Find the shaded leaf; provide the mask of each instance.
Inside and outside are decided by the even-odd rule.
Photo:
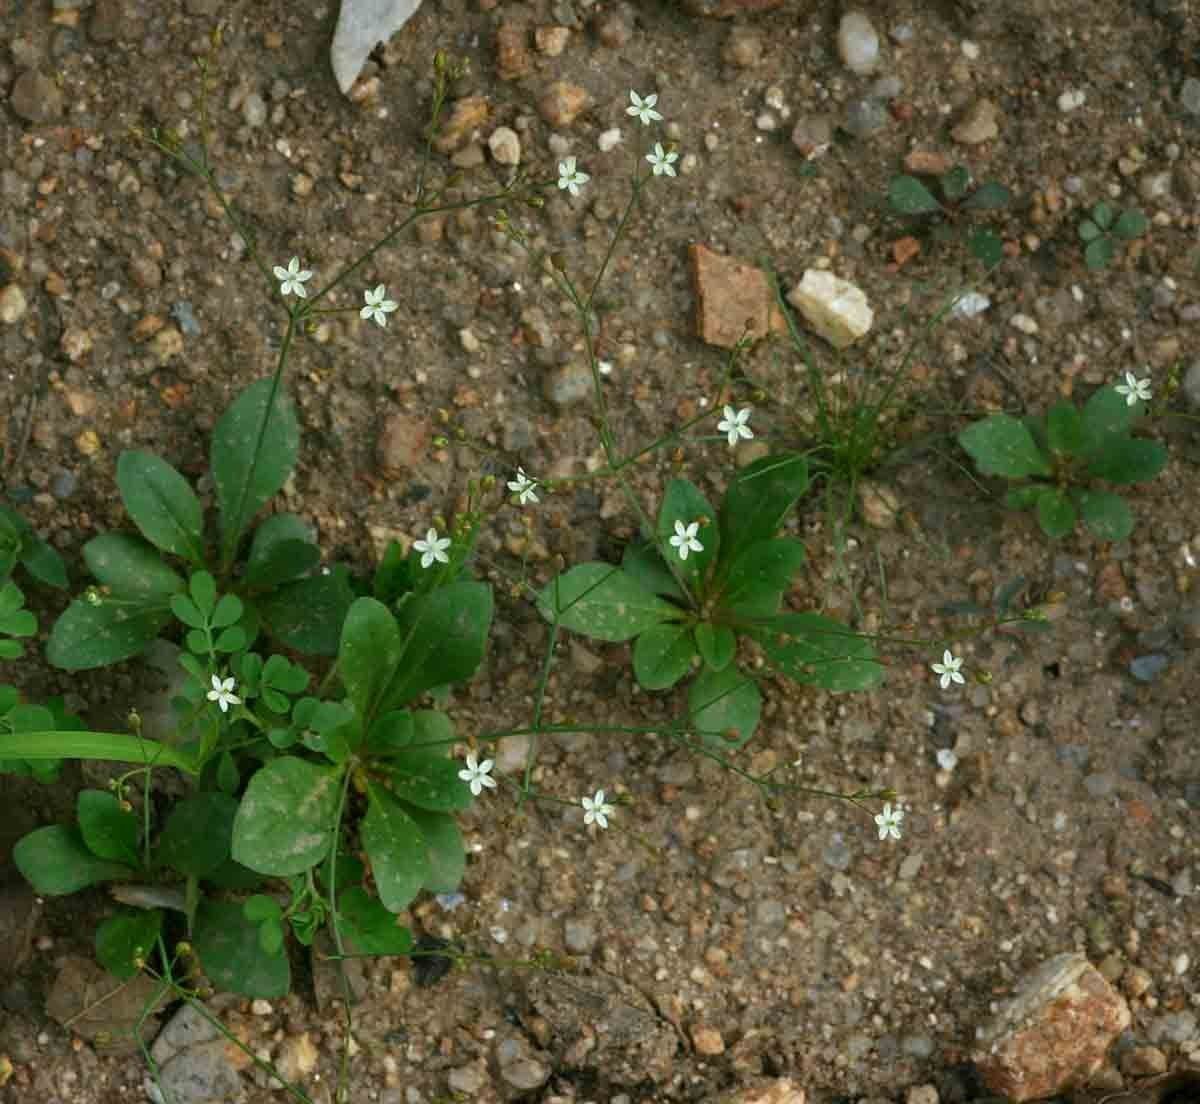
[[[332,830],[342,772],[339,768],[319,766],[293,756],[285,756],[269,763],[252,775],[234,821],[232,855],[237,862],[259,873],[282,876],[302,873],[322,860],[330,847]]]
[[[100,858],[90,851],[77,828],[55,825],[38,829],[22,837],[13,848],[12,858],[21,873],[37,893],[49,896],[67,895],[94,884],[130,877],[133,870],[128,866]]]
[[[1077,492],[1076,500],[1084,523],[1097,539],[1105,541],[1119,541],[1127,539],[1133,529],[1133,516],[1129,506],[1120,496],[1112,492],[1090,490]]]
[[[139,827],[138,820],[132,811],[123,810],[117,796],[106,791],[85,789],[77,795],[76,810],[80,831],[86,846],[98,857],[135,866],[139,865],[138,844]]]
[[[736,652],[737,642],[734,631],[726,625],[714,625],[708,622],[701,622],[695,626],[694,632],[697,649],[706,666],[715,671],[723,670],[732,660]]]
[[[795,681],[836,692],[860,691],[873,688],[882,681],[884,672],[871,641],[853,632],[844,625],[827,617],[810,613],[785,613],[772,618],[754,633],[773,664],[784,674]]]
[[[970,425],[958,435],[959,443],[973,458],[981,474],[1006,476],[1012,478],[1034,475],[1050,475],[1051,469],[1029,430],[1021,420],[1005,414],[996,414]]]
[[[368,811],[361,824],[360,831],[363,846],[370,860],[372,873],[382,902],[389,911],[397,912],[406,907],[420,891],[431,874],[431,867],[424,840],[416,823],[400,803],[384,788],[373,782],[368,782]]]
[[[96,956],[101,966],[116,977],[126,981],[142,970],[137,960],[146,961],[153,952],[161,929],[163,916],[159,909],[132,911],[124,910],[102,921],[96,930],[95,937]]]
[[[1102,450],[1089,461],[1086,472],[1092,477],[1104,479],[1115,484],[1129,484],[1146,481],[1158,475],[1166,465],[1168,457],[1166,448],[1158,442],[1139,438],[1120,436],[1111,439],[1103,445]]]
[[[716,512],[701,491],[688,480],[675,478],[669,481],[661,503],[656,526],[656,537],[661,555],[668,558],[671,566],[685,582],[693,586],[705,577],[710,564],[715,562],[719,551],[720,535],[716,520]],[[677,523],[689,528],[694,523],[699,526],[694,538],[703,546],[700,551],[689,551],[686,560],[669,540],[677,534]]]
[[[171,465],[156,455],[140,451],[123,451],[118,460],[116,478],[123,502],[132,520],[144,537],[159,549],[183,557],[194,564],[203,560],[202,515],[201,503],[187,480]]]
[[[406,955],[413,949],[413,938],[409,928],[398,924],[395,914],[387,909],[380,900],[371,896],[362,887],[351,887],[338,895],[338,919],[342,935],[362,953],[374,955]]]
[[[157,858],[183,875],[205,878],[219,868],[230,858],[233,826],[238,809],[238,800],[220,791],[204,791],[177,802],[172,808],[158,842]]]
[[[287,955],[281,949],[273,954],[266,951],[261,944],[258,924],[246,918],[239,903],[213,901],[206,898],[201,900],[196,915],[192,941],[206,975],[218,988],[253,998],[285,997],[290,988],[290,969]]]
[[[369,725],[374,717],[378,704],[395,672],[404,650],[395,617],[384,604],[372,598],[362,597],[352,603],[343,624],[338,655],[338,670],[348,696],[365,724]]]
[[[611,642],[621,642],[638,635],[657,623],[673,619],[679,615],[679,609],[653,593],[618,567],[602,563],[585,563],[572,568],[550,581],[538,597],[538,610],[547,621],[557,621],[563,627],[590,637]]]
[[[344,569],[337,569],[327,575],[320,574],[286,584],[257,600],[259,610],[271,633],[286,645],[306,654],[317,655],[334,655],[337,651],[343,623],[355,597],[348,583]]]
[[[732,564],[745,546],[774,537],[788,513],[808,487],[808,463],[802,455],[791,453],[781,453],[764,457],[740,470],[728,487],[720,508],[720,521],[723,562]]]
[[[639,685],[648,690],[659,690],[671,687],[691,670],[695,647],[691,628],[680,623],[666,623],[653,626],[637,637],[633,651],[633,670]]]
[[[805,548],[800,542],[787,538],[778,538],[757,542],[744,548],[729,568],[724,589],[719,598],[721,607],[743,616],[768,616],[777,612],[784,594],[788,589],[795,574],[805,563]]]
[[[759,721],[762,705],[761,693],[755,682],[744,675],[737,667],[731,665],[717,672],[704,667],[690,686],[688,696],[689,720],[707,744],[729,750],[740,748],[751,738]]]
[[[922,182],[913,176],[899,175],[890,179],[888,187],[888,200],[893,210],[900,214],[912,216],[930,213],[941,210],[941,206],[936,198]]]
[[[104,534],[89,541],[83,548],[83,556],[91,573],[103,584],[111,588],[114,597],[140,599],[147,603],[158,601],[165,607],[171,595],[183,591],[186,585],[183,578],[163,562],[159,553],[154,547],[139,538],[124,534]]]
[[[1072,455],[1082,450],[1084,437],[1083,420],[1077,408],[1069,402],[1061,401],[1051,406],[1046,415],[1046,433],[1048,446],[1052,451],[1062,454]]]
[[[320,562],[320,553],[314,542],[311,526],[295,514],[281,513],[265,518],[255,530],[245,568],[245,581],[251,587],[270,587],[302,577]]]

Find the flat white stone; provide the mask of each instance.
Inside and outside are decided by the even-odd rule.
[[[873,325],[873,314],[864,292],[855,285],[824,270],[805,270],[802,280],[788,295],[788,301],[797,308],[808,324],[816,333],[837,348],[845,348],[864,337]]]

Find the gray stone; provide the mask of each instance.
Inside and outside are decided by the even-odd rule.
[[[267,116],[267,105],[261,96],[256,92],[251,92],[244,100],[242,106],[243,117],[247,125],[253,128],[261,127],[265,123]]]
[[[152,1101],[175,1104],[227,1104],[244,1099],[242,1085],[236,1069],[230,1064],[228,1052],[229,1045],[222,1039],[199,1044],[178,1054],[160,1067],[158,1084],[147,1077],[146,1092]]]
[[[201,327],[194,314],[191,304],[186,301],[178,301],[171,305],[170,312],[173,319],[177,322],[182,333],[186,336],[192,337],[200,335]]]
[[[822,851],[822,860],[825,864],[838,871],[845,871],[852,863],[852,853],[841,832],[834,832],[828,843]]]
[[[1136,657],[1130,661],[1129,668],[1131,675],[1140,682],[1152,682],[1170,665],[1169,657],[1161,653],[1151,653]]]
[[[587,401],[593,395],[593,382],[591,372],[587,365],[577,360],[552,370],[546,374],[543,384],[543,393],[548,400],[560,408]]]
[[[597,934],[595,926],[590,920],[578,920],[568,919],[564,925],[564,939],[568,950],[575,954],[587,954],[591,952],[597,942]]]
[[[880,59],[879,36],[867,15],[858,11],[849,11],[840,20],[837,36],[837,49],[843,64],[857,75],[865,75],[874,71]]]
[[[865,139],[883,130],[888,125],[889,117],[885,104],[872,97],[853,99],[847,106],[842,125],[846,132],[859,139]]]
[[[1163,1015],[1150,1022],[1147,1028],[1147,1036],[1153,1043],[1168,1042],[1180,1044],[1196,1036],[1197,1030],[1197,1016],[1191,1010]]]
[[[934,1047],[933,1041],[926,1035],[905,1035],[900,1042],[900,1048],[903,1054],[915,1058],[926,1059],[932,1055]]]
[[[51,486],[51,491],[56,498],[63,499],[69,498],[77,488],[77,478],[73,472],[65,469],[60,469],[52,475]]]
[[[1188,77],[1182,84],[1179,95],[1180,103],[1184,110],[1193,115],[1200,115],[1200,79],[1193,77]]]
[[[1194,360],[1187,369],[1182,382],[1182,389],[1187,402],[1195,408],[1200,408],[1200,360]]]
[[[1087,775],[1084,780],[1084,785],[1090,795],[1094,798],[1103,798],[1111,795],[1116,787],[1116,776],[1111,772],[1100,772]]]
[[[151,1048],[151,1055],[160,1066],[188,1048],[217,1039],[220,1034],[215,1024],[205,1017],[198,1007],[190,1003],[184,1005],[171,1019],[162,1030]]]

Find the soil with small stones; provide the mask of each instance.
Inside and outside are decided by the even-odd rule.
[[[492,958],[419,989],[405,960],[372,960],[356,1015],[350,1099],[394,1104],[442,1099],[699,1100],[764,1076],[791,1076],[818,1100],[897,1097],[930,1082],[948,1104],[982,1093],[965,1064],[977,1026],[1023,972],[1061,950],[1085,950],[1130,997],[1135,1020],[1103,1076],[1120,1085],[1121,1048],[1152,1042],[1173,1062],[1197,1035],[1197,866],[1200,504],[1196,433],[1169,381],[1199,357],[1200,120],[1180,90],[1200,72],[1198,23],[1186,0],[867,2],[883,51],[877,74],[854,76],[836,56],[837,5],[802,1],[720,22],[665,4],[431,2],[371,62],[361,103],[340,96],[326,64],[334,4],[101,0],[79,9],[42,0],[0,0],[0,248],[26,307],[0,324],[0,439],[5,493],[84,577],[77,551],[94,534],[126,525],[113,474],[122,449],[152,449],[201,483],[214,420],[243,386],[273,370],[283,323],[278,298],[206,191],[133,133],[165,126],[194,142],[202,103],[197,67],[218,17],[224,28],[206,103],[218,176],[268,266],[297,255],[323,281],[394,224],[416,184],[437,48],[471,60],[454,97],[483,96],[489,116],[453,164],[437,153],[429,177],[461,199],[497,190],[509,170],[491,161],[485,139],[507,125],[532,178],[551,181],[568,153],[592,178],[581,194],[509,211],[531,254],[497,233],[487,207],[428,217],[381,252],[327,304],[338,307],[293,354],[287,382],[303,418],[302,462],[278,503],[313,520],[327,558],[367,571],[390,536],[418,533],[465,505],[468,481],[482,470],[565,477],[602,461],[587,402],[554,406],[584,359],[575,318],[534,256],[552,253],[583,283],[604,257],[648,133],[625,114],[629,88],[656,92],[681,175],[652,181],[617,250],[597,311],[605,396],[620,449],[632,450],[714,403],[727,356],[698,342],[686,249],[693,241],[778,270],[787,287],[819,263],[862,287],[876,312],[869,339],[822,367],[850,388],[889,369],[921,337],[903,382],[904,415],[888,443],[914,445],[878,473],[901,503],[891,529],[852,522],[842,551],[816,497],[787,522],[810,556],[788,602],[929,647],[889,646],[883,688],[845,697],[770,681],[761,731],[734,762],[831,791],[893,786],[907,808],[902,841],[881,843],[865,811],[818,797],[767,805],[736,775],[656,739],[583,734],[541,740],[532,777],[541,791],[573,799],[600,787],[622,799],[607,833],[585,830],[580,808],[487,796],[462,818],[472,857],[457,908],[424,899],[410,913],[414,926]],[[972,476],[951,438],[970,411],[1042,409],[1060,396],[1082,397],[1128,370],[1151,375],[1169,467],[1149,485],[1132,488],[1135,536],[1110,546],[1079,532],[1054,545]],[[548,633],[513,579],[541,584],[563,563],[616,558],[637,522],[615,484],[600,483],[545,497],[535,510],[497,509],[476,569],[497,585],[498,611],[486,667],[450,703],[463,735],[527,725]],[[0,1049],[15,1066],[0,1099],[104,1104],[143,1098],[141,1060],[98,1053],[45,1017],[45,994],[67,954],[90,953],[89,932],[111,906],[95,892],[44,903],[29,964],[4,986]],[[1009,256],[981,289],[991,309],[922,331],[947,296],[980,277],[962,246],[918,233],[921,251],[897,268],[891,244],[910,232],[884,210],[887,184],[912,149],[940,152],[1014,191],[1014,206],[990,218]],[[563,640],[546,690],[546,720],[645,725],[675,716],[684,698],[637,690],[627,646]],[[547,949],[626,1006],[642,1050],[580,1048],[553,1033],[571,1019],[530,998],[520,961]],[[341,1051],[340,1017],[301,974],[296,992],[260,1016],[236,1003],[228,1013],[252,1048],[270,1057],[307,1031],[320,1056],[303,1089],[329,1102]],[[744,358],[740,401],[753,401],[756,443],[805,443],[815,402],[797,354],[771,339]],[[928,668],[946,636],[968,626],[946,603],[988,602],[1019,577],[1019,603],[1058,597],[1048,633],[987,632],[960,646],[972,679],[943,693]],[[33,698],[60,692],[97,727],[118,723],[149,677],[140,664],[69,677],[30,658],[4,670]],[[677,470],[719,496],[735,461],[714,435],[636,467],[635,490],[649,510]],[[1100,199],[1144,209],[1152,225],[1102,272],[1085,269],[1077,230],[1083,210]],[[50,788],[4,779],[4,842],[68,815],[77,786],[107,775],[85,765]],[[789,135],[865,117],[855,104],[893,76],[881,130],[857,140],[836,129],[828,149],[796,148]],[[545,121],[543,98],[556,80],[586,89],[589,104],[571,123]],[[401,307],[384,330],[358,319],[360,286],[384,282]],[[996,136],[964,146],[950,132],[983,99],[995,105]],[[475,447],[430,444],[443,410]],[[30,585],[45,635],[62,600]],[[510,739],[496,757],[512,776],[530,749]],[[247,1071],[246,1100],[283,1099]]]

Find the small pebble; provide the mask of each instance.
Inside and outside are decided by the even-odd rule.
[[[763,45],[761,36],[757,33],[743,28],[733,28],[722,49],[722,57],[727,63],[740,68],[751,68],[757,65],[761,58]]]
[[[172,304],[169,312],[178,324],[180,329],[185,336],[193,337],[201,334],[201,327],[195,317],[191,304],[186,301],[179,301]]]
[[[16,323],[23,318],[27,310],[27,303],[24,293],[18,285],[11,284],[0,290],[0,323],[11,325]]]
[[[864,139],[881,131],[888,125],[889,116],[885,105],[873,97],[854,99],[847,106],[843,124],[844,129],[855,138]]]
[[[605,153],[611,150],[621,142],[621,133],[620,129],[614,127],[604,131],[598,136],[597,145],[600,151]]]
[[[515,131],[508,127],[502,126],[493,131],[488,140],[488,147],[494,160],[500,165],[509,166],[518,166],[521,159],[521,149],[520,140]]]
[[[1130,661],[1129,666],[1130,674],[1140,682],[1153,682],[1169,665],[1169,658],[1161,653],[1153,653],[1136,657]]]
[[[33,69],[24,72],[17,78],[9,97],[9,106],[19,118],[32,123],[45,123],[61,115],[63,108],[63,94],[54,80]]]
[[[955,303],[950,312],[951,317],[962,318],[973,318],[987,311],[991,305],[990,299],[984,294],[972,291],[960,297]]]
[[[266,1016],[273,1014],[273,1007],[270,1002],[262,998],[252,1000],[251,1009],[252,1014],[259,1016]]]
[[[975,42],[970,40],[963,40],[960,45],[961,52],[967,60],[974,61],[979,59],[981,52],[979,45]]]
[[[1029,336],[1037,334],[1039,329],[1038,323],[1031,317],[1022,313],[1016,313],[1010,319],[1010,325]]]
[[[1194,77],[1188,77],[1182,84],[1179,95],[1180,103],[1184,110],[1190,114],[1200,115],[1200,78]]]
[[[843,64],[857,75],[866,75],[874,71],[879,62],[879,36],[869,18],[860,11],[849,11],[841,18],[837,34],[837,49]]]
[[[243,117],[247,125],[253,128],[261,127],[265,123],[267,116],[267,107],[262,97],[256,92],[251,92],[242,103]]]
[[[1056,102],[1060,112],[1069,113],[1081,107],[1086,102],[1086,93],[1080,89],[1067,89],[1059,95]]]

